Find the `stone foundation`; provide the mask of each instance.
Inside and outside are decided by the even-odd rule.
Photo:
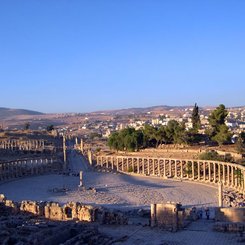
[[[153,227],[157,227],[172,231],[176,231],[185,227],[192,221],[197,219],[196,209],[194,208],[185,210],[180,203],[173,203],[169,202],[171,203],[159,204],[152,204],[151,207],[151,226]]]
[[[241,222],[245,223],[245,207],[243,208],[217,208],[215,211],[215,219],[216,221],[225,222]]]
[[[241,232],[241,233],[245,232],[245,223],[240,223],[224,222],[216,222],[214,226],[214,230],[218,232],[236,232],[234,233]]]
[[[4,214],[12,214],[27,213],[39,217],[43,217],[50,220],[57,221],[69,221],[92,222],[98,222],[102,224],[127,224],[128,222],[127,218],[120,212],[112,211],[99,207],[94,207],[90,205],[85,205],[78,202],[70,202],[62,206],[58,203],[54,202],[43,202],[27,201],[23,201],[20,203],[9,200],[7,200],[1,193],[0,198],[1,209],[0,216]]]

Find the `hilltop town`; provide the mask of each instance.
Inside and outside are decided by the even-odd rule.
[[[112,132],[128,127],[132,127],[136,129],[140,129],[146,124],[154,126],[159,126],[161,125],[166,126],[171,119],[185,124],[186,129],[192,129],[192,124],[191,117],[193,106],[183,106],[179,107],[165,106],[155,106],[155,107],[131,109],[104,111],[85,113],[73,113],[51,114],[27,115],[24,113],[14,116],[2,115],[0,110],[1,128],[4,129],[23,129],[25,123],[29,121],[31,129],[46,130],[47,125],[54,125],[58,132],[66,131],[73,136],[88,138],[102,138],[107,139]],[[227,108],[229,113],[226,119],[226,124],[234,134],[240,134],[245,128],[245,107],[234,107],[232,108]],[[211,111],[215,109],[215,107],[205,107],[203,108],[199,108],[201,124],[200,133],[204,132],[208,127],[208,117]]]

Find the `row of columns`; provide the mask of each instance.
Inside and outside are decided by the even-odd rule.
[[[13,161],[4,163],[0,163],[0,181],[16,178],[24,176],[35,175],[36,175],[52,171],[54,162],[56,162],[57,161],[52,158],[48,159],[32,159]]]
[[[8,140],[1,140],[0,143],[0,149],[11,150],[39,150],[43,151],[45,146],[44,145],[44,140]]]
[[[97,165],[108,168],[115,169],[118,171],[127,172],[131,172],[139,174],[148,175],[152,175],[166,178],[170,178],[187,179],[209,183],[218,183],[222,182],[224,186],[231,187],[240,192],[243,193],[245,192],[245,167],[237,164],[222,162],[191,160],[157,158],[145,157],[117,156],[97,156]]]

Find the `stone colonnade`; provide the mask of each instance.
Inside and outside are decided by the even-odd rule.
[[[38,175],[49,172],[55,171],[59,171],[61,167],[61,164],[57,162],[57,160],[52,158],[48,158],[42,159],[44,158],[40,158],[38,159],[32,159],[18,160],[2,163],[0,163],[0,181],[3,181],[21,177],[34,175]]]
[[[44,140],[1,140],[0,143],[0,149],[9,150],[23,150],[32,151],[30,150],[37,151],[43,151],[45,147],[44,142]]]
[[[222,182],[225,187],[229,187],[241,193],[245,194],[245,167],[238,164],[217,161],[195,160],[171,159],[162,158],[146,157],[124,156],[115,156],[106,155],[102,156],[97,156],[97,165],[108,168],[123,172],[130,172],[145,175],[149,175],[167,178],[185,179],[190,180],[202,182],[206,183],[217,184]]]

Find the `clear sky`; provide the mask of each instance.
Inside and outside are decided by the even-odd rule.
[[[216,105],[223,103],[227,106],[245,105],[245,0],[136,0],[0,0],[0,82],[1,86],[0,107],[22,108],[37,110],[44,112],[84,112],[105,109],[152,106],[157,105],[191,105],[197,102],[199,106],[210,105]]]

